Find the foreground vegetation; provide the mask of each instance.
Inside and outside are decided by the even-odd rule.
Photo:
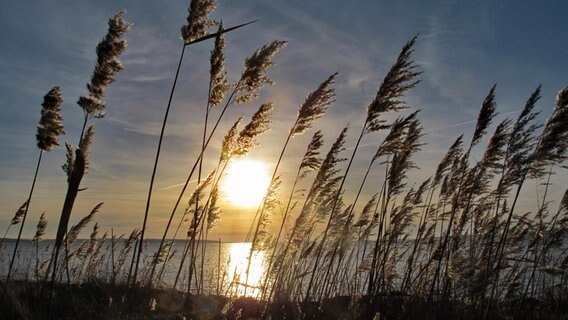
[[[14,250],[8,254],[9,270],[2,282],[1,315],[6,318],[101,318],[294,319],[393,319],[426,318],[500,319],[517,318],[559,319],[567,317],[568,265],[566,238],[568,231],[568,192],[554,207],[548,198],[551,176],[562,167],[568,155],[568,87],[559,91],[553,113],[544,123],[539,122],[540,86],[528,98],[517,118],[504,120],[493,126],[497,105],[495,85],[482,101],[478,119],[470,139],[458,136],[427,180],[414,184],[407,180],[415,165],[411,158],[423,147],[423,130],[418,111],[408,113],[404,97],[420,80],[421,73],[412,58],[416,37],[406,43],[367,107],[365,119],[350,155],[345,154],[348,126],[341,131],[327,152],[321,152],[324,137],[320,131],[315,132],[291,182],[292,194],[282,195],[279,189],[289,178],[277,174],[292,138],[306,133],[334,101],[336,73],[329,76],[300,104],[296,120],[290,128],[275,164],[270,185],[244,241],[251,242],[247,270],[225,290],[205,285],[203,269],[208,235],[220,217],[218,184],[229,161],[244,156],[257,144],[255,140],[269,128],[273,103],[263,103],[242,130],[239,118],[224,136],[217,167],[206,176],[202,170],[203,157],[227,109],[231,105],[254,102],[263,86],[273,84],[265,72],[273,65],[272,58],[287,42],[277,40],[260,48],[245,60],[243,72],[234,84],[228,82],[224,66],[224,37],[244,25],[226,29],[208,18],[216,3],[211,0],[192,0],[187,25],[183,26],[180,60],[165,113],[141,228],[128,235],[101,234],[95,223],[89,239],[76,244],[79,233],[89,225],[103,205],[99,203],[90,214],[69,229],[74,202],[81,189],[81,180],[88,167],[88,148],[95,135],[91,122],[105,115],[104,93],[122,67],[118,57],[127,48],[123,37],[131,27],[120,12],[109,21],[109,32],[97,47],[98,60],[86,94],[77,101],[85,116],[77,149],[66,143],[67,159],[63,169],[67,175],[68,187],[50,259],[40,259],[39,246],[48,223],[42,215],[34,238],[35,258],[26,279],[12,279],[21,234],[32,198],[42,153],[59,146],[59,135],[64,132],[59,113],[62,95],[56,86],[45,97],[37,138],[40,152],[31,191],[9,226],[20,226]],[[169,217],[157,253],[145,256],[145,235],[154,182],[163,137],[185,49],[193,43],[214,39],[201,147]],[[362,140],[384,133],[357,189],[348,191],[345,183]],[[518,202],[524,185],[545,182],[536,212],[519,211]],[[251,256],[262,251],[266,258],[263,277],[258,284],[250,284]],[[362,204],[367,177],[374,169],[384,173],[384,179],[372,197]],[[172,265],[172,242],[181,232],[186,240],[179,265]],[[190,182],[195,176],[199,180],[182,213],[177,212]],[[162,278],[166,267],[178,271],[173,286],[165,289]],[[221,109],[212,125],[209,120],[213,107]],[[217,24],[217,31],[210,34],[208,30]],[[345,194],[355,190],[353,200]],[[268,228],[279,231],[273,236]]]

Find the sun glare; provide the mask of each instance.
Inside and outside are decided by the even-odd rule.
[[[224,195],[230,203],[242,207],[251,207],[258,206],[262,200],[266,192],[270,182],[266,170],[266,165],[262,162],[254,160],[244,159],[232,162],[229,167],[226,175],[222,184],[222,190]]]
[[[230,282],[236,285],[235,290],[236,295],[244,295],[246,290],[246,296],[257,296],[260,292],[259,287],[263,279],[265,268],[265,255],[264,251],[255,251],[252,256],[251,263],[249,271],[248,282],[247,281],[246,272],[251,244],[249,243],[231,243],[229,251],[229,261],[226,272],[229,276]]]

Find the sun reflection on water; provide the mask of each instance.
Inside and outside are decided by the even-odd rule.
[[[251,243],[231,243],[229,249],[229,259],[226,272],[228,279],[228,281],[231,285],[231,292],[239,296],[245,295],[255,297],[261,294],[260,286],[262,285],[266,264],[265,252],[261,251],[254,252],[251,261],[248,279],[247,282],[246,272],[249,254],[250,254]]]

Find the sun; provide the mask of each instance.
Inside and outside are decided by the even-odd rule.
[[[242,207],[253,207],[259,205],[265,195],[270,183],[270,179],[267,173],[265,162],[247,159],[233,161],[230,165],[222,183],[221,190],[230,203]]]

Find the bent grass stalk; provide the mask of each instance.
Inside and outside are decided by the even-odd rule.
[[[273,43],[264,46],[253,54],[253,56],[245,60],[245,69],[239,80],[234,87],[214,126],[209,135],[190,171],[182,188],[170,215],[164,234],[163,239],[167,236],[171,222],[184,195],[191,178],[202,158],[205,150],[209,144],[229,105],[236,103],[241,103],[250,101],[257,96],[256,91],[260,90],[264,85],[273,83],[264,75],[267,68],[274,64],[269,60],[275,53],[287,43],[283,41],[274,41]],[[235,27],[223,30],[225,32],[253,23],[254,21]],[[243,96],[236,96],[237,94],[244,92]]]
[[[487,133],[494,115],[493,89],[483,105],[469,146],[464,151],[462,137],[458,138],[439,164],[431,181],[427,180],[417,188],[407,185],[407,171],[415,167],[410,156],[419,148],[420,126],[416,120],[404,126],[402,118],[390,124],[381,117],[383,113],[405,109],[403,94],[417,83],[415,67],[410,59],[414,38],[403,49],[396,64],[386,76],[367,112],[367,117],[345,169],[337,169],[345,137],[344,130],[322,163],[315,158],[310,169],[317,171],[310,188],[298,203],[301,208],[292,228],[280,242],[295,205],[293,201],[306,174],[302,162],[291,183],[292,191],[287,199],[278,233],[269,252],[265,278],[261,279],[260,298],[267,301],[260,318],[316,318],[329,311],[323,302],[326,297],[333,303],[342,301],[340,295],[369,296],[356,302],[348,317],[451,317],[458,313],[465,318],[487,318],[493,314],[506,314],[513,309],[515,318],[525,313],[530,317],[561,315],[553,303],[564,298],[567,288],[565,239],[568,235],[568,191],[555,214],[548,209],[552,190],[552,173],[567,157],[568,88],[560,91],[554,112],[538,136],[534,106],[540,95],[540,87],[530,97],[516,122],[507,119],[497,125],[481,160],[470,164],[477,154],[473,149]],[[133,293],[140,289],[131,285],[143,274],[149,285],[160,283],[166,266],[171,260],[172,242],[165,242],[174,213],[189,182],[189,178],[171,216],[159,249],[154,257],[143,246],[148,244],[143,230],[132,232],[116,257],[114,251],[122,236],[117,239],[111,228],[110,246],[96,223],[89,239],[77,241],[78,234],[91,220],[98,207],[67,232],[72,208],[88,163],[88,148],[94,132],[87,120],[104,116],[104,91],[109,82],[98,72],[102,70],[113,76],[122,66],[109,64],[108,55],[123,51],[126,43],[119,40],[115,49],[100,56],[86,95],[79,100],[85,114],[78,150],[66,143],[68,188],[57,233],[56,245],[46,251],[52,251],[52,259],[41,261],[39,243],[45,232],[47,222],[44,215],[39,220],[33,242],[36,257],[29,265],[37,282],[51,278],[47,316],[57,318],[82,317],[84,310],[75,309],[73,315],[52,305],[52,297],[59,297],[62,289],[112,283],[110,290],[119,289],[122,274]],[[248,126],[239,132],[237,122],[223,140],[221,155],[207,191],[201,190],[191,199],[174,235],[174,240],[185,218],[193,216],[191,233],[187,239],[174,289],[186,262],[188,299],[195,287],[198,294],[207,294],[206,283],[205,242],[218,214],[217,201],[219,180],[232,157],[244,156],[256,143],[249,133],[262,131]],[[300,111],[275,164],[270,191],[258,209],[246,237],[253,242],[248,253],[246,279],[240,278],[225,286],[229,265],[222,276],[220,238],[217,259],[216,286],[211,272],[210,292],[232,296],[251,290],[248,283],[252,257],[263,242],[269,218],[278,200],[276,196],[277,172],[292,137],[307,130],[315,119]],[[230,95],[213,130],[209,130],[209,112],[214,98],[222,102],[210,79],[201,147],[193,170],[204,168],[203,154],[228,106],[253,100],[261,87],[271,82],[263,72],[273,63],[269,60],[284,42],[276,42],[261,49],[245,62],[245,70]],[[346,179],[355,169],[356,153],[365,134],[387,128],[391,129],[369,165],[351,203],[344,205],[343,196],[349,188]],[[215,2],[193,0],[188,23],[182,32],[185,46],[219,36],[227,30],[220,26],[216,34],[206,34],[212,23],[207,17]],[[376,160],[386,155],[385,180],[375,187],[380,191],[359,212],[357,207]],[[522,186],[542,178],[545,186],[536,211],[519,215]],[[32,305],[21,292],[20,282],[10,281],[20,266],[15,263],[16,256],[12,255],[2,298],[22,297],[22,304]],[[32,197],[32,191],[6,231],[5,239],[11,226],[20,224],[19,239]],[[120,13],[110,24],[111,32],[127,32],[126,24],[120,22]],[[65,246],[65,268],[59,267],[61,246]],[[136,244],[129,270],[121,270]],[[33,191],[43,153],[41,149],[32,186]],[[234,307],[232,299],[223,312],[229,317]],[[1,311],[12,308],[12,304],[3,302]],[[151,182],[146,209],[148,214],[152,187]],[[153,270],[162,264],[156,280]],[[178,311],[187,316],[187,304]],[[122,304],[115,303],[112,310],[120,310]],[[46,293],[38,290],[36,296],[44,298]],[[285,306],[296,304],[291,313]],[[54,288],[54,282],[68,282]]]
[[[322,117],[325,113],[330,104],[334,102],[335,95],[335,91],[333,87],[337,73],[335,73],[321,83],[317,89],[308,95],[304,103],[300,106],[296,119],[289,132],[281,151],[272,174],[269,185],[272,186],[277,175],[278,170],[284,155],[286,149],[292,137],[303,133],[311,127],[314,121]],[[254,231],[247,263],[245,284],[248,284],[249,274],[253,253],[258,236],[262,221],[264,220],[264,211],[267,200],[265,196],[257,210],[258,221]],[[247,288],[245,285],[244,294],[246,296]]]

